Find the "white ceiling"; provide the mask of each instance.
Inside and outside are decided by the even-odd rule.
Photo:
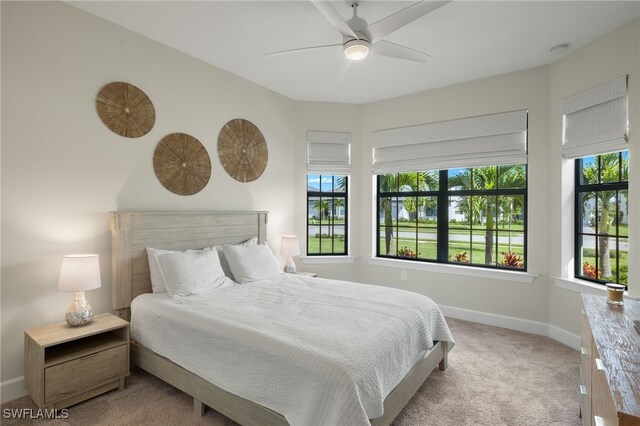
[[[79,8],[226,70],[295,100],[365,103],[547,64],[559,59],[548,51],[553,45],[569,43],[569,53],[640,15],[640,1],[454,1],[394,32],[384,39],[430,54],[433,58],[425,64],[372,55],[360,62],[352,63],[346,73],[339,77],[343,59],[342,49],[338,47],[282,56],[264,57],[265,52],[342,42],[342,37],[310,1],[263,1],[75,1],[69,2]],[[405,1],[366,1],[360,1],[359,16],[372,23],[413,3]],[[336,1],[331,4],[347,21],[351,16],[351,7],[344,1]]]

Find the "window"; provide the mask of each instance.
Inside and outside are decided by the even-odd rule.
[[[575,200],[576,209],[575,229],[576,277],[600,283],[613,282],[627,285],[628,257],[628,225],[629,221],[628,210],[628,150],[612,153],[592,156],[576,159],[576,181]]]
[[[307,255],[347,255],[348,205],[348,177],[343,175],[321,175],[309,174],[307,178]]]
[[[374,131],[373,136],[373,170],[377,177],[377,193],[376,256],[419,261],[526,271],[526,248],[527,158],[528,110],[515,111]]]
[[[431,171],[407,172],[381,175],[377,176],[377,256],[410,260],[526,270],[526,165],[504,165]]]
[[[307,131],[307,140],[307,255],[348,255],[348,176],[350,172],[351,159],[350,155],[351,133],[345,132]]]
[[[628,77],[625,75],[614,80],[604,83],[563,100],[562,104],[563,122],[563,156],[568,159],[575,159],[575,247],[574,252],[576,277],[600,283],[613,282],[627,285],[628,255],[628,157]]]

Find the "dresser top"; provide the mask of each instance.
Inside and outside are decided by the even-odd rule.
[[[606,303],[606,297],[586,294],[581,294],[584,307],[598,352],[605,369],[605,374],[612,392],[618,413],[640,419],[640,333],[634,326],[633,321],[640,320],[640,301],[625,299],[623,307]]]

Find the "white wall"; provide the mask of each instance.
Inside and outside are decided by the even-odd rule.
[[[294,102],[254,84],[62,3],[56,2],[2,2],[2,287],[2,314],[1,382],[23,375],[23,331],[29,328],[62,321],[73,294],[56,292],[61,257],[66,253],[93,252],[100,254],[102,287],[86,294],[96,313],[109,311],[111,302],[110,237],[107,214],[111,210],[269,210],[269,243],[279,251],[279,235],[293,232],[293,168],[294,154],[294,139],[297,131]],[[156,145],[166,134],[184,131],[197,138],[209,152],[213,169],[209,184],[194,196],[179,196],[168,191],[157,181],[151,160]],[[136,85],[146,92],[154,104],[157,116],[154,128],[145,136],[135,139],[121,137],[109,131],[96,115],[95,98],[101,86],[113,81],[125,81]],[[232,118],[245,118],[258,125],[267,140],[270,160],[262,177],[255,182],[244,184],[233,180],[222,168],[216,150],[218,133],[223,125]]]
[[[445,313],[509,325],[543,334],[551,327],[571,337],[579,333],[579,294],[555,287],[550,278],[566,272],[573,245],[565,239],[571,215],[570,181],[559,190],[563,167],[559,156],[560,132],[559,103],[562,98],[628,72],[630,76],[630,120],[631,191],[629,213],[636,218],[640,209],[640,150],[638,137],[640,121],[640,19],[626,25],[551,65],[365,105],[294,102],[254,84],[59,2],[1,2],[2,36],[2,188],[1,361],[2,401],[25,392],[19,377],[23,374],[23,330],[61,320],[72,296],[55,290],[61,256],[73,252],[97,252],[101,257],[103,288],[86,294],[96,312],[110,311],[110,241],[107,214],[111,210],[269,210],[269,243],[278,252],[282,233],[305,235],[305,163],[307,130],[351,131],[353,137],[350,206],[350,251],[355,263],[329,264],[296,263],[301,270],[319,271],[323,276],[394,286],[424,293],[446,307]],[[531,283],[408,269],[408,280],[400,280],[400,268],[368,264],[373,252],[374,191],[371,170],[371,135],[374,130],[513,110],[529,109],[529,271],[538,277]],[[210,153],[213,169],[211,180],[203,192],[186,198],[170,193],[159,184],[152,169],[154,145],[167,133],[184,131],[199,139]],[[156,105],[157,123],[150,133],[139,139],[122,138],[107,130],[95,113],[95,95],[105,83],[124,80],[142,88]],[[227,120],[239,117],[251,120],[264,132],[269,148],[269,165],[260,180],[246,185],[235,181],[223,171],[216,153],[218,131]],[[631,227],[630,292],[640,295],[640,226]]]
[[[574,195],[574,160],[564,160],[561,154],[562,134],[562,118],[559,105],[563,99],[626,74],[629,74],[629,201],[628,206],[631,223],[629,227],[629,294],[640,297],[640,107],[640,19],[636,19],[596,40],[550,66],[551,72],[550,88],[551,100],[549,111],[550,128],[549,171],[551,182],[558,183],[550,186],[549,203],[550,263],[549,272],[556,277],[572,277],[574,265],[573,251]],[[550,323],[562,329],[579,330],[579,315],[581,304],[577,293],[553,286],[550,292]]]

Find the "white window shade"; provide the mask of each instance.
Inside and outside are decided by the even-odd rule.
[[[624,76],[563,100],[562,105],[562,113],[564,117],[564,124],[562,154],[566,158],[576,158],[613,152],[627,149],[628,113],[627,76]]]
[[[496,114],[378,131],[373,132],[373,174],[380,174],[426,170],[435,170],[465,167],[473,167],[495,165],[527,164],[527,110]]]
[[[308,131],[307,136],[307,172],[312,173],[338,175],[348,175],[350,172],[350,154],[351,134],[347,132],[334,132]]]

